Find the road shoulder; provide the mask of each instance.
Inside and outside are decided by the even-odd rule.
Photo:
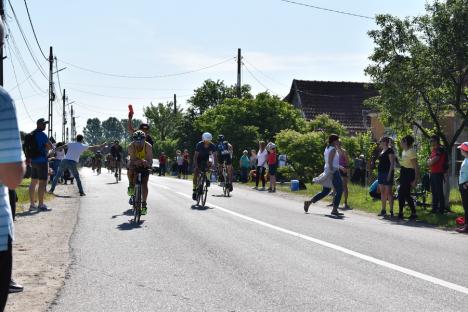
[[[26,288],[23,293],[10,294],[7,305],[6,311],[16,312],[23,311],[46,311],[54,301],[59,291],[64,284],[68,269],[72,259],[69,241],[74,230],[77,219],[79,207],[79,198],[75,185],[64,186],[60,185],[56,193],[60,195],[52,199],[47,204],[53,211],[36,213],[23,212],[18,213],[15,223],[15,241],[13,247],[13,278]]]

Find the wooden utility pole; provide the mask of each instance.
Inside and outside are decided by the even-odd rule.
[[[238,51],[237,62],[237,97],[240,99],[242,97],[241,88],[241,73],[242,59],[241,50],[239,47]]]
[[[53,49],[51,45],[50,49],[49,60],[49,99],[48,120],[49,121],[48,128],[48,138],[52,137],[53,131],[53,103],[55,99],[54,89],[53,86],[53,65],[54,61],[53,54]]]
[[[177,96],[178,95],[174,94],[174,115],[178,114],[177,113]]]
[[[75,119],[74,114],[73,105],[71,105],[71,112],[70,110],[71,119],[70,136],[70,140],[72,141],[74,137],[74,123]]]
[[[62,125],[62,142],[65,142],[65,131],[67,122],[66,117],[66,91],[67,90],[63,89],[63,94],[62,98],[63,102],[63,108]]]

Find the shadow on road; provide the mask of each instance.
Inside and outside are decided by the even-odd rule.
[[[108,185],[118,184],[118,182],[107,182],[109,183],[105,183]]]
[[[126,222],[118,225],[117,228],[118,229],[124,231],[132,230],[136,229],[141,228],[144,222],[144,220],[140,221],[140,223],[136,223],[131,220],[130,222]]]
[[[16,213],[16,217],[20,216],[21,217],[33,216],[40,213],[40,211],[36,210],[32,211],[26,210],[27,211],[19,212]]]
[[[340,220],[344,220],[346,218],[343,214],[343,216],[339,216],[328,214],[327,214],[323,216],[333,219]]]
[[[133,209],[131,208],[127,210],[122,213],[123,214],[112,215],[111,219],[114,219],[121,216],[133,216]]]
[[[191,208],[193,210],[203,211],[211,209],[215,209],[208,206],[203,206],[205,207],[198,205],[192,205]]]
[[[54,194],[55,197],[60,198],[72,198],[72,196],[68,195],[58,195]]]

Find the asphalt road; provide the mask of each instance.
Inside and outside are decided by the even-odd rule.
[[[205,210],[194,209],[191,194],[191,182],[169,178],[150,177],[149,215],[143,217],[144,223],[137,227],[130,222],[126,192],[127,183],[113,184],[113,176],[107,173],[97,176],[88,169],[83,169],[82,173],[87,196],[81,199],[79,218],[71,244],[74,259],[69,275],[52,311],[468,311],[468,236],[406,223],[396,223],[357,212],[347,212],[344,219],[335,219],[328,216],[329,209],[319,205],[312,206],[308,215],[303,213],[301,199],[289,195],[269,194],[238,187],[231,198],[218,197],[222,192],[218,186],[211,187],[208,200],[209,208]]]

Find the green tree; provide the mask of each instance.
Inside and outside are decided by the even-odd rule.
[[[125,134],[124,129],[121,123],[117,118],[113,117],[109,117],[108,119],[102,122],[103,135],[105,140],[109,142],[109,141],[122,140]]]
[[[102,143],[103,137],[103,131],[100,120],[97,118],[91,118],[87,120],[87,124],[83,130],[84,137],[87,142],[91,145],[95,145],[101,143]]]
[[[237,98],[237,91],[236,86],[227,86],[223,81],[219,80],[215,81],[209,79],[204,82],[202,86],[194,90],[194,94],[188,101],[194,114],[198,116],[203,114],[207,110],[216,106],[222,103],[227,99]],[[251,98],[253,97],[250,92],[252,88],[248,85],[243,85],[241,88],[241,92],[242,98]]]
[[[345,135],[347,132],[346,128],[338,121],[331,118],[326,114],[322,114],[317,116],[312,120],[308,122],[306,127],[307,131],[318,131],[322,132],[326,135],[334,134],[341,135]]]
[[[450,154],[454,144],[461,133],[468,125],[467,81],[468,77],[468,4],[466,0],[437,0],[426,5],[426,14],[419,17],[401,19],[390,15],[379,15],[376,20],[379,29],[368,32],[375,44],[374,51],[370,58],[372,63],[365,71],[371,77],[380,95],[367,102],[379,111],[384,122],[398,129],[406,126],[417,127],[426,137],[433,133],[440,135]],[[444,130],[444,121],[452,114],[462,120],[450,138]]]
[[[174,106],[173,102],[168,102],[166,103],[160,103],[156,106],[152,104],[144,109],[144,115],[149,119],[151,127],[151,132],[154,136],[155,139],[159,139],[160,141],[164,141],[167,139],[174,139],[176,132],[177,127],[180,123],[182,119],[182,113],[181,109],[177,109],[177,111],[174,111]]]

